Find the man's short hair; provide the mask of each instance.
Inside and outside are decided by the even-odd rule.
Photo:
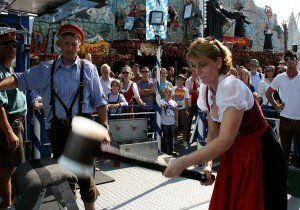
[[[289,50],[285,52],[284,56],[284,60],[286,60],[286,58],[292,58],[293,60],[297,60],[297,54],[294,52],[290,50]]]
[[[140,68],[140,65],[136,63],[135,62],[132,66],[132,67],[136,66],[136,67]]]

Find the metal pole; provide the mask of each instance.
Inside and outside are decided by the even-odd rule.
[[[33,151],[34,155],[34,159],[38,159],[41,158],[41,154],[42,140],[42,129],[43,129],[41,125],[42,123],[40,122],[44,119],[43,118],[41,114],[40,111],[36,110],[33,110],[33,120],[34,134],[32,138],[32,142],[34,147]]]
[[[160,36],[159,35],[155,35],[155,39],[157,47],[156,54],[156,62],[157,70],[156,75],[157,81],[156,96],[156,100],[157,104],[160,104],[161,97],[159,93],[160,81],[161,62],[161,56],[162,52],[160,40]],[[161,110],[159,105],[156,112],[156,122],[157,126],[156,127],[156,138],[158,142],[158,148],[160,152],[161,150]]]

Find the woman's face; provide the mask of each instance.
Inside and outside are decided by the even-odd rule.
[[[210,59],[205,56],[200,56],[202,57],[199,57],[191,59],[191,63],[193,68],[196,70],[197,74],[201,80],[203,84],[210,85],[215,83],[217,84],[218,83],[219,75],[219,69],[221,68],[222,62],[221,58],[220,57],[215,61]]]
[[[266,73],[267,78],[274,78],[274,72],[275,74],[274,70],[270,70],[268,69],[267,68]]]
[[[130,72],[127,68],[123,68],[122,71],[122,75],[123,79],[129,79],[129,76]]]
[[[241,76],[242,82],[243,80],[246,84],[248,82],[249,74],[247,72],[243,71],[241,71]]]

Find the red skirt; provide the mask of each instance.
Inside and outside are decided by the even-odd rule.
[[[245,135],[237,136],[233,144],[230,149],[220,156],[220,165],[219,170],[210,204],[209,210],[264,210],[263,180],[262,159],[262,154],[261,137],[268,127],[266,126],[257,132],[249,135]]]

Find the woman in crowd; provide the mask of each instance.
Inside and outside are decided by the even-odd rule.
[[[136,83],[131,80],[132,74],[131,70],[129,66],[126,66],[122,68],[121,73],[122,74],[121,79],[121,89],[120,91],[124,96],[129,105],[133,105],[136,103],[139,105],[145,106],[146,104],[141,100],[138,89]],[[133,113],[133,107],[131,107],[127,109],[124,111],[128,113]]]
[[[268,100],[265,94],[271,83],[276,76],[277,74],[276,70],[274,66],[273,66],[270,65],[265,68],[265,75],[264,80],[262,80],[259,84],[258,89],[257,100],[259,104],[261,104],[263,109],[266,109],[275,110],[275,109]],[[278,93],[277,94],[278,96]]]
[[[251,84],[250,74],[250,70],[249,72],[246,68],[242,68],[241,71],[241,78],[240,78],[247,86],[251,91],[254,95],[255,93],[255,89],[252,83]]]
[[[243,209],[252,210],[258,210],[287,209],[286,168],[284,154],[280,145],[274,137],[273,131],[268,125],[264,118],[260,108],[249,88],[240,80],[228,73],[232,65],[232,59],[230,51],[219,40],[198,38],[191,45],[188,50],[187,56],[187,61],[191,67],[196,69],[202,82],[199,93],[199,101],[200,109],[208,109],[208,127],[207,144],[199,150],[171,161],[164,173],[165,177],[174,177],[179,176],[184,169],[190,166],[206,162],[206,166],[204,171],[208,180],[202,184],[207,185],[215,182],[211,178],[213,159],[220,157],[220,163],[219,170],[209,208],[211,210],[238,210]]]

